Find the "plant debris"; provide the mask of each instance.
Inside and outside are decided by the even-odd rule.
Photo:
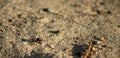
[[[90,42],[87,49],[86,48],[85,54],[81,57],[85,58],[88,58],[90,55],[92,47],[92,42]]]

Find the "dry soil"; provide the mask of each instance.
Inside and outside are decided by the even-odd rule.
[[[89,58],[120,58],[120,0],[0,0],[0,58],[84,58],[85,55]],[[92,42],[92,46],[89,51],[89,43]]]

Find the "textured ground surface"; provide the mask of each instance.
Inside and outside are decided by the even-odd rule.
[[[0,0],[0,58],[82,58],[85,54],[84,52],[86,51],[90,41],[92,41],[94,46],[89,55],[90,58],[120,58],[120,0]],[[100,39],[104,39],[101,42]]]

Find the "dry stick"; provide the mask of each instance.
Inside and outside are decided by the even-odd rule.
[[[86,52],[85,51],[85,55],[83,55],[83,58],[87,58],[90,54],[90,52],[92,48],[92,43],[91,41]]]

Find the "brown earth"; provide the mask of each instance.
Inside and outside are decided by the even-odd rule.
[[[89,58],[120,58],[120,0],[0,0],[0,58],[85,58],[85,56]],[[92,42],[91,45],[88,43]]]

